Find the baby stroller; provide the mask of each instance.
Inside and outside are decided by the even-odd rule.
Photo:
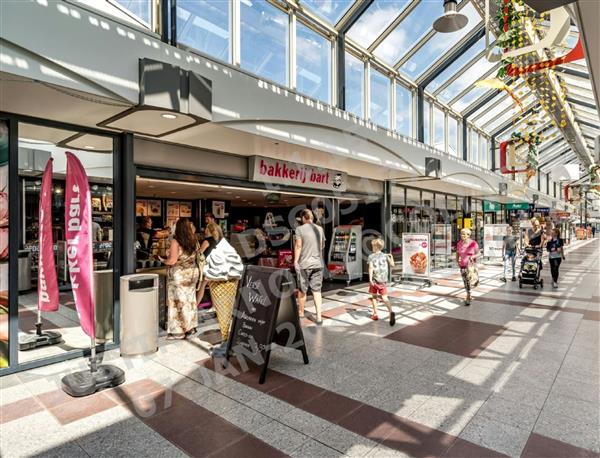
[[[533,285],[533,289],[538,289],[538,286],[543,288],[544,281],[541,277],[542,263],[541,259],[542,255],[542,250],[539,248],[533,248],[529,247],[524,249],[525,253],[521,262],[521,267],[519,275],[519,288],[522,288],[522,284]]]

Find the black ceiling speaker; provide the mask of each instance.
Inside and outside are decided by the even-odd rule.
[[[443,15],[436,19],[433,24],[433,28],[437,31],[443,33],[449,33],[457,31],[465,27],[468,22],[468,18],[464,14],[457,12],[457,0],[444,0],[444,11]]]

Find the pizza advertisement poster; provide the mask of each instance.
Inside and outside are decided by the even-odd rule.
[[[428,277],[430,274],[430,234],[426,233],[404,233],[402,236],[402,275]]]

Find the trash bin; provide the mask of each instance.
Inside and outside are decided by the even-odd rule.
[[[121,356],[139,356],[149,354],[158,351],[158,274],[133,274],[120,277],[121,328],[120,335],[120,341]]]
[[[107,270],[93,271],[94,279],[94,293],[95,315],[95,331],[97,341],[101,343],[114,339],[114,330],[113,323],[114,311],[113,288],[113,269]]]
[[[30,290],[32,287],[31,280],[32,282],[31,269],[31,254],[29,250],[18,250],[18,292]]]

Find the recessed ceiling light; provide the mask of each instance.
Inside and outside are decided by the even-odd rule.
[[[95,149],[95,146],[87,145],[83,147],[85,148],[84,149],[92,150]]]
[[[157,186],[152,185],[148,185],[148,188],[153,189]]]
[[[240,199],[240,196],[235,196],[236,199]]]
[[[169,113],[165,113],[161,114],[161,116],[166,119],[172,120],[177,118],[177,115]]]

